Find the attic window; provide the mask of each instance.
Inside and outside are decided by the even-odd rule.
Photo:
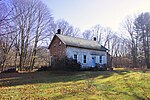
[[[59,46],[61,46],[61,44],[63,43],[59,42]]]

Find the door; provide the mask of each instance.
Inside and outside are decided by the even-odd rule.
[[[95,61],[96,60],[95,57],[92,57],[92,67],[95,67],[96,66]]]

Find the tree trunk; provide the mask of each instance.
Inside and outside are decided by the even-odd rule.
[[[136,51],[137,53],[136,48],[137,47],[133,46],[132,51],[132,63],[133,61],[132,66],[133,68],[137,68],[137,55]]]
[[[147,52],[147,58],[146,62],[147,60],[146,64],[148,69],[150,69],[150,61],[149,63],[150,59],[149,55],[150,57],[149,53],[150,51],[149,44],[149,38],[148,29],[147,32],[147,38],[146,36],[147,40],[146,38],[147,46],[146,50]]]
[[[15,56],[15,62],[14,60],[15,69],[17,69],[17,57],[18,55],[16,51]]]
[[[39,35],[38,32],[36,33],[35,42],[32,55],[31,57],[31,61],[30,68],[31,66],[30,70],[34,70],[33,69],[35,62],[35,58],[37,50],[37,45],[39,36],[37,35]]]
[[[21,40],[21,46],[20,59],[19,66],[19,70],[22,71],[22,69],[24,65],[23,66],[24,62],[24,29],[22,27]]]

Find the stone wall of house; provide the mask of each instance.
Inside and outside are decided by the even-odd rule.
[[[54,36],[54,40],[53,40],[51,45],[50,48],[50,56],[52,57],[51,60],[51,65],[54,66],[58,64],[61,59],[65,58],[66,54],[66,47],[64,43],[56,36],[55,38]]]

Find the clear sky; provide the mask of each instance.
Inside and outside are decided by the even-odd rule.
[[[74,26],[80,28],[81,31],[83,31],[90,28],[95,25],[100,24],[101,26],[108,27],[112,28],[114,31],[118,31],[119,26],[122,21],[126,16],[136,14],[142,12],[150,11],[150,0],[41,0],[51,9],[53,16],[54,18],[55,16],[55,20],[60,19],[64,19]]]

